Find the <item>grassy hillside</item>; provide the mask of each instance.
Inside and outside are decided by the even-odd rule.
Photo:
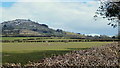
[[[17,20],[5,21],[0,24],[1,26],[2,24],[2,35],[5,36],[52,36],[57,37],[55,36],[60,37],[73,37],[71,38],[81,37],[79,34],[67,32],[60,29],[55,29],[57,30],[50,28],[49,27],[49,26],[45,24],[41,24],[37,22],[29,20],[23,19],[15,19]]]

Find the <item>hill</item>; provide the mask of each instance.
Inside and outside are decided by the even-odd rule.
[[[60,37],[71,37],[75,38],[84,37],[82,35],[74,33],[64,31],[60,29],[54,30],[56,29],[49,28],[48,25],[44,24],[40,24],[37,22],[32,21],[28,19],[29,20],[23,19],[15,19],[17,20],[6,21],[1,23],[2,27],[2,36],[53,36],[57,37],[55,36]]]

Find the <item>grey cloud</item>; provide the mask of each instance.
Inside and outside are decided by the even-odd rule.
[[[114,29],[106,25],[108,21],[102,19],[95,22],[93,18],[95,12],[98,7],[99,6],[97,2],[88,2],[84,3],[80,2],[69,2],[71,3],[67,2],[38,2],[40,3],[34,2],[24,2],[22,3],[18,2],[8,9],[4,8],[2,8],[3,10],[3,21],[6,20],[10,20],[18,18],[32,19],[32,20],[47,24],[52,28],[60,28],[66,31],[75,32],[88,33],[92,34],[93,33],[105,34],[110,35],[115,35],[117,33],[117,29]]]

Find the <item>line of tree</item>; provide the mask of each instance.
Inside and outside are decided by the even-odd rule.
[[[111,39],[107,40],[103,39],[95,39],[91,40],[87,39],[82,39],[80,40],[3,40],[0,42],[7,43],[11,43],[20,42],[18,43],[23,42],[46,42],[44,43],[53,42],[66,42],[64,43],[73,42],[108,42],[119,41],[116,39]]]

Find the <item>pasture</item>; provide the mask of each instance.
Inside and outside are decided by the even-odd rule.
[[[20,63],[25,64],[29,61],[39,61],[39,60],[44,58],[53,56],[54,55],[61,55],[73,50],[77,50],[86,49],[92,47],[104,45],[112,42],[66,42],[68,43],[62,42],[23,42],[19,43],[15,42],[17,43],[2,43],[2,52],[3,64],[8,62],[9,63]]]

